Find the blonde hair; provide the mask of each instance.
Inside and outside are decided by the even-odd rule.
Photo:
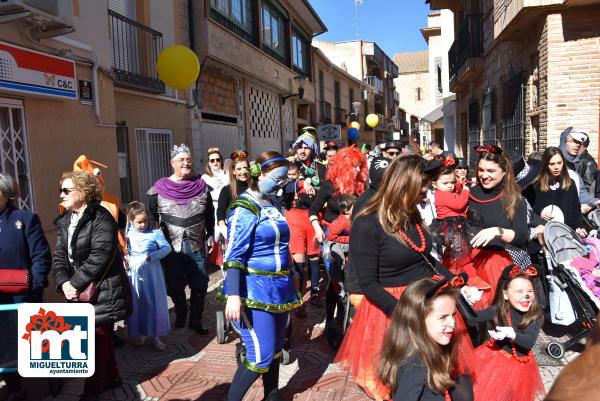
[[[374,213],[377,217],[385,232],[404,243],[403,239],[396,233],[398,229],[406,230],[410,223],[421,223],[422,219],[417,207],[422,198],[421,191],[424,185],[430,178],[423,172],[426,161],[419,155],[402,155],[391,162],[384,174],[379,190],[367,203],[364,209],[356,217]]]
[[[89,204],[95,202],[101,202],[102,198],[102,192],[96,179],[96,178],[83,171],[75,171],[71,172],[65,172],[62,176],[60,182],[61,186],[66,179],[71,179],[75,189],[84,195],[84,203]]]

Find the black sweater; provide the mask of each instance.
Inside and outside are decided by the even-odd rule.
[[[216,212],[217,222],[226,220],[226,213],[229,206],[234,199],[231,192],[231,184],[222,188],[219,196],[218,203],[217,211]],[[238,196],[247,190],[248,186],[247,182],[237,181],[237,190]]]
[[[516,336],[514,340],[506,339],[497,342],[505,352],[512,353],[512,344],[514,343],[517,354],[521,356],[526,355],[534,346],[537,340],[542,324],[542,319],[536,320],[523,330],[517,328],[523,319],[524,314],[518,311],[511,306],[510,311],[512,323]],[[490,307],[478,312],[473,311],[469,314],[462,314],[470,325],[488,322],[490,329],[494,329],[493,325],[493,321],[496,312],[495,307]]]
[[[429,254],[432,244],[430,236],[423,230],[426,240],[426,250],[422,255],[385,232],[374,213],[357,218],[354,222],[350,236],[350,262],[349,269],[357,273],[360,287],[366,297],[384,312],[387,316],[391,316],[398,300],[383,288],[405,286],[423,278],[429,278],[436,274],[423,257],[424,255],[440,274],[450,277],[448,270],[438,262]],[[411,225],[406,233],[412,242],[419,246],[420,242],[419,236],[415,226]]]
[[[549,186],[558,184],[560,187],[555,190],[550,189],[544,192],[541,189],[539,182],[534,185],[529,186],[525,191],[524,195],[528,200],[534,211],[538,214],[546,207],[550,205],[554,205],[560,209],[564,216],[564,223],[573,229],[582,228],[583,224],[577,188],[573,181],[567,190],[565,189],[560,181],[549,180]]]
[[[328,180],[323,183],[323,184],[318,191],[313,202],[312,203],[309,210],[309,216],[317,216],[325,206],[324,220],[329,223],[333,222],[340,214],[338,196],[335,195],[336,191],[332,182]]]
[[[501,189],[497,188],[490,190],[486,190],[478,185],[471,188],[471,198],[469,201],[469,221],[476,230],[493,227],[499,227],[515,231],[515,237],[509,244],[519,248],[524,249],[529,236],[529,232],[527,222],[527,207],[525,199],[521,199],[514,216],[512,220],[510,220],[505,209],[501,198],[490,202],[480,202],[492,199],[498,196]],[[497,239],[493,239],[485,249],[506,249],[506,243]]]
[[[401,362],[397,372],[397,387],[392,396],[392,401],[444,401],[444,395],[434,392],[429,388],[427,383],[428,375],[427,369],[421,358],[416,355],[414,355]]]

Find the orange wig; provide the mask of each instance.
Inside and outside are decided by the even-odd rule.
[[[344,148],[337,152],[334,162],[328,167],[326,179],[331,181],[335,188],[337,194],[349,194],[358,196],[364,192],[368,176],[367,160],[364,154],[354,146]],[[361,170],[355,176],[354,169],[357,165]]]

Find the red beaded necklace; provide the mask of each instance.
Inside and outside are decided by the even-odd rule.
[[[425,236],[422,229],[421,228],[419,223],[415,224],[420,239],[421,245],[417,247],[415,243],[400,229],[397,230],[398,233],[403,240],[414,250],[418,253],[420,254],[424,252],[426,248],[426,241]]]
[[[471,199],[478,203],[489,203],[495,201],[499,199],[503,196],[504,192],[503,189],[496,197],[486,200],[484,200],[477,198],[471,194],[469,194],[470,199]]]
[[[529,350],[527,354],[523,356],[519,356],[517,353],[516,348],[514,344],[514,341],[511,340],[512,352],[512,357],[517,361],[522,363],[526,363],[529,362],[530,354],[531,354],[531,350]],[[510,327],[514,327],[512,325],[512,319],[510,311],[510,306],[508,306],[507,309],[507,321]]]

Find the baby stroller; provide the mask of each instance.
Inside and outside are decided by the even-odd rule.
[[[580,276],[579,271],[570,265],[573,260],[588,255],[588,251],[578,235],[569,227],[562,223],[550,221],[545,225],[544,234],[547,251],[545,255],[545,280],[542,280],[548,299],[548,307],[546,319],[554,325],[567,327],[569,340],[562,342],[552,342],[546,345],[546,352],[552,357],[558,359],[564,356],[565,351],[571,348],[581,339],[589,334],[596,321],[595,315],[600,311],[600,302],[587,287]]]

